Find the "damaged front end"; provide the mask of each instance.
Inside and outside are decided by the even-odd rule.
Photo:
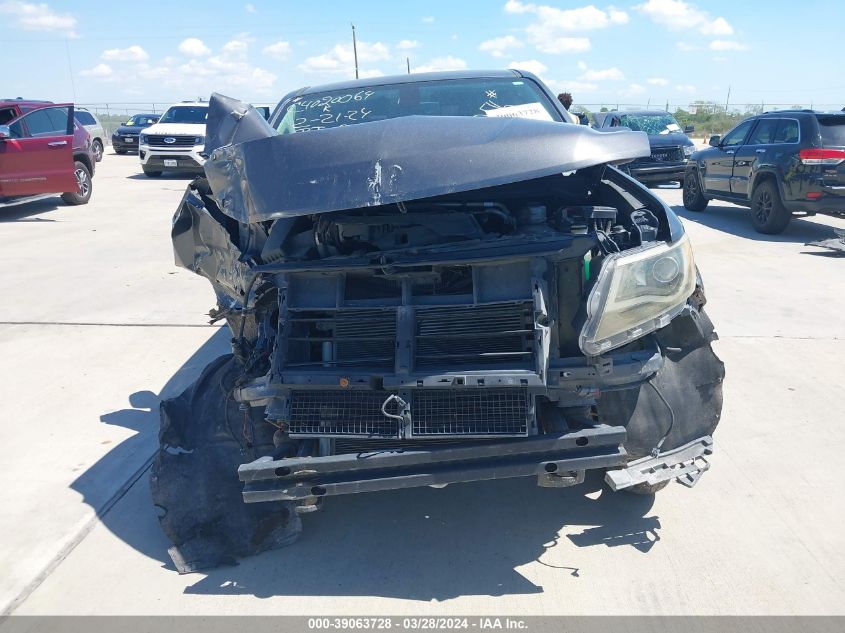
[[[567,486],[582,482],[586,469],[607,469],[611,488],[653,491],[675,477],[691,486],[704,470],[721,410],[723,366],[711,349],[713,328],[703,311],[704,294],[682,226],[672,212],[646,189],[611,166],[650,151],[645,136],[627,131],[604,134],[579,126],[529,120],[411,117],[304,134],[277,135],[248,106],[214,95],[210,104],[207,178],[191,184],[174,218],[173,239],[178,263],[210,279],[219,303],[211,316],[228,320],[234,353],[179,399],[163,403],[162,449],[154,469],[153,491],[180,570],[191,570],[290,542],[299,529],[298,514],[317,509],[325,496],[528,475],[544,486]],[[193,523],[175,509],[181,492],[206,507]]]

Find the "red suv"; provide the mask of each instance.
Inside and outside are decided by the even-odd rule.
[[[27,202],[60,193],[65,202],[72,205],[85,204],[90,200],[95,160],[89,133],[73,119],[73,104],[54,104],[16,99],[12,100],[0,100],[0,207]]]

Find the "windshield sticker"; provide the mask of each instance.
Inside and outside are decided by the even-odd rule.
[[[508,106],[485,110],[486,117],[523,118],[548,121],[554,120],[545,108],[538,102],[518,105]]]
[[[669,123],[664,130],[659,133],[662,134],[668,134],[676,132],[680,132],[681,130],[680,126],[674,123]]]

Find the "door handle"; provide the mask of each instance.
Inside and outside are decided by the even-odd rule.
[[[67,141],[55,141],[47,143],[50,148],[51,147],[65,146],[67,145]]]
[[[756,153],[761,154],[766,152],[766,149],[762,148],[755,149]]]
[[[733,155],[735,152],[735,150],[726,150],[725,154]]]

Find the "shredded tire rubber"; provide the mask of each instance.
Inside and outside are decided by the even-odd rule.
[[[294,543],[301,533],[301,522],[292,502],[278,502],[270,504],[244,504],[237,469],[239,465],[273,452],[272,427],[261,420],[256,421],[230,397],[231,388],[239,372],[239,366],[231,354],[219,358],[208,365],[194,384],[177,397],[161,402],[160,447],[152,468],[151,491],[163,531],[173,543],[168,552],[180,574],[237,563],[237,559]]]

